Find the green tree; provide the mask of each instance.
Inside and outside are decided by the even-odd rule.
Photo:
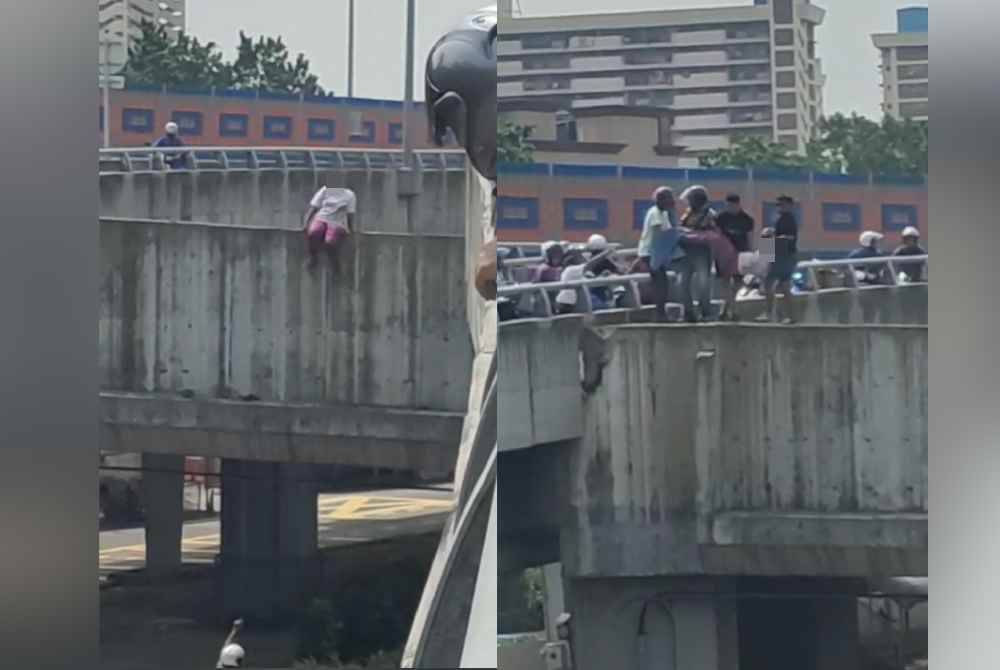
[[[530,127],[521,126],[502,120],[498,125],[497,137],[498,161],[504,163],[514,163],[518,164],[533,163],[534,146],[529,141],[532,131]]]
[[[224,60],[215,43],[200,43],[197,39],[181,32],[174,40],[163,26],[157,26],[145,20],[142,24],[140,37],[131,43],[126,63],[121,72],[128,83],[159,86],[197,88],[226,87],[232,84],[232,69]]]
[[[324,91],[318,84],[318,77],[309,72],[309,62],[301,52],[292,62],[287,47],[280,38],[260,37],[255,41],[241,30],[236,59],[232,65],[234,87],[246,90],[262,90],[314,96],[323,95]]]
[[[773,142],[757,136],[750,136],[741,139],[729,148],[711,151],[700,158],[701,165],[705,167],[747,169],[751,168],[774,169],[805,169],[810,166],[806,158],[794,153],[785,145]]]
[[[181,32],[174,40],[163,27],[144,21],[141,36],[130,46],[128,59],[122,72],[128,83],[179,88],[233,88],[315,96],[326,94],[319,85],[317,76],[309,72],[310,64],[302,53],[292,60],[287,47],[280,38],[259,37],[256,41],[240,31],[236,61],[226,62],[214,41],[202,44],[195,38]]]
[[[745,138],[729,148],[710,152],[701,158],[701,164],[706,167],[759,168],[772,169],[808,169],[839,174],[866,175],[870,173],[898,176],[925,176],[928,171],[928,123],[909,120],[900,121],[887,116],[879,123],[856,114],[849,116],[838,114],[819,121],[817,137],[808,143],[804,156],[793,152],[783,145],[770,142],[758,137]]]

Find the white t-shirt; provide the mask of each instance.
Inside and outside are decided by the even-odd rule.
[[[356,197],[353,191],[343,188],[322,187],[314,196],[309,205],[317,210],[316,218],[325,222],[347,226],[347,215],[356,213]]]
[[[561,277],[561,282],[576,281],[584,279],[585,264],[568,266],[564,270]],[[576,305],[578,296],[578,290],[574,289],[563,289],[557,295],[556,300],[558,304],[565,305]]]

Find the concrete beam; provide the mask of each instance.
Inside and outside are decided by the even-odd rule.
[[[715,515],[712,531],[712,542],[718,545],[803,546],[893,548],[928,547],[928,514],[859,514],[748,512],[728,512]]]
[[[194,400],[150,394],[106,393],[101,394],[102,449],[111,451],[193,455],[253,460],[307,463],[320,463],[449,473],[454,465],[462,430],[463,415],[459,413],[338,405],[271,403],[216,400]]]

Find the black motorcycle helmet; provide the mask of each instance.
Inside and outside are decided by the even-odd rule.
[[[467,17],[460,26],[443,36],[430,51],[426,67],[426,88],[425,99],[433,140],[439,145],[443,144],[450,130],[465,149],[472,164],[481,175],[490,180],[496,180],[496,69],[497,7],[493,4]]]

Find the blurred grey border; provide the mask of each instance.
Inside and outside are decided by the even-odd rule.
[[[94,3],[74,0],[3,0],[0,6],[0,134],[3,146],[0,168],[0,456],[0,668],[98,668],[97,499],[97,298],[98,294],[97,151],[99,132],[97,77],[97,14]]]
[[[1000,74],[997,68],[1000,4],[970,0],[935,0],[931,9],[931,143],[930,210],[933,265],[930,306],[930,479],[931,483],[930,550],[929,664],[936,670],[995,668],[1000,660],[1000,440],[1000,287],[1000,215],[997,204],[1000,197]]]

